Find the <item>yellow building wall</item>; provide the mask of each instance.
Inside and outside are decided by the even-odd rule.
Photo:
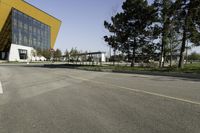
[[[0,32],[2,28],[12,8],[14,8],[32,17],[45,24],[50,26],[51,30],[51,48],[53,48],[55,44],[56,39],[61,25],[61,21],[49,15],[25,2],[22,0],[0,0]]]

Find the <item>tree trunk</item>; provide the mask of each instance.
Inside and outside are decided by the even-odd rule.
[[[184,68],[184,54],[186,47],[187,36],[188,28],[188,17],[190,16],[191,12],[191,11],[189,8],[187,12],[186,10],[186,14],[183,27],[183,33],[182,44],[180,54],[180,58],[178,67],[180,68]],[[184,0],[184,4],[186,4],[186,0]]]
[[[170,41],[170,67],[172,67],[173,54],[172,49],[172,41]]]
[[[113,53],[114,51],[113,60],[113,66],[115,66],[115,60],[116,54],[116,50],[114,48]]]
[[[187,44],[186,49],[186,64],[188,64],[188,49],[189,49],[188,45],[188,41],[187,39],[187,42],[186,46]]]
[[[163,31],[162,36],[162,44],[161,53],[160,62],[160,66],[161,68],[164,67],[165,63],[165,57],[166,55],[165,48],[167,44],[167,40],[168,28],[168,24],[164,24],[164,27],[162,33]]]
[[[186,36],[186,26],[184,26],[183,30],[184,28],[183,33],[182,44],[180,54],[179,65],[178,66],[179,68],[183,68],[184,66],[184,55],[186,44],[186,39],[187,41]]]
[[[162,46],[161,51],[160,64],[159,62],[160,66],[160,67],[164,67],[165,63],[166,53],[166,46],[168,42],[167,43],[168,35],[169,31],[170,19],[167,14],[167,10],[169,10],[167,7],[167,1],[165,0],[163,2],[164,9],[163,10],[163,14],[162,19],[163,17],[163,22],[162,37]]]
[[[134,67],[135,65],[135,48],[134,46],[132,53],[133,51],[131,63],[131,67]]]
[[[170,67],[172,67],[172,62],[173,58],[172,51],[170,53]]]
[[[166,51],[164,50],[163,58],[162,67],[165,67],[166,55]],[[166,44],[165,42],[164,49],[165,49]]]
[[[132,56],[131,63],[131,67],[134,67],[135,65],[135,57],[136,45],[137,45],[136,42],[136,38],[134,38],[134,41],[132,49]]]
[[[162,42],[161,53],[159,64],[159,67],[162,68],[163,63],[164,51],[164,46]]]
[[[128,59],[128,63],[130,60],[130,48],[128,43],[127,55]]]
[[[187,33],[187,26],[188,22],[187,24],[188,16],[188,15],[187,13],[183,27],[183,33],[182,44],[180,54],[180,58],[178,68],[184,68],[184,54],[186,47]]]

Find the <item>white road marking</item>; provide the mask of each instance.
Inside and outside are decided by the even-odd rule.
[[[3,89],[1,81],[0,82],[0,94],[3,94]]]
[[[76,79],[84,81],[88,81],[94,83],[100,84],[107,85],[114,87],[128,90],[133,91],[138,93],[142,93],[154,96],[165,98],[178,101],[187,103],[191,104],[200,105],[200,102],[188,100],[183,98],[180,98],[169,96],[162,94],[151,92],[146,91],[142,90],[135,89],[127,87],[115,85],[102,82],[96,81],[95,81],[88,79],[80,77],[76,77],[71,75],[66,75],[74,79]]]

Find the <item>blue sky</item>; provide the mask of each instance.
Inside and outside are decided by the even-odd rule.
[[[66,49],[70,50],[72,47],[76,47],[77,49],[85,51],[85,50],[90,51],[105,51],[107,52],[109,48],[103,39],[103,36],[107,34],[107,30],[104,28],[103,24],[104,20],[110,20],[110,17],[116,13],[116,12],[121,10],[121,6],[124,0],[47,0],[33,0],[25,0],[28,2],[61,20],[62,21],[62,25],[55,45],[55,48],[60,48],[63,52]],[[153,0],[149,0],[150,3]]]

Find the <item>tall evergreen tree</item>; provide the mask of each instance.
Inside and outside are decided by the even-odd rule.
[[[143,45],[147,45],[149,42],[149,40],[147,39],[149,31],[149,27],[152,23],[152,19],[154,18],[154,8],[148,5],[148,2],[145,0],[127,0],[123,5],[122,7],[124,11],[125,18],[127,19],[127,23],[126,23],[129,30],[130,35],[128,39],[129,47],[132,52],[132,57],[131,66],[134,66],[136,55],[138,53],[139,47],[140,49]]]
[[[173,16],[174,10],[173,5],[173,1],[171,0],[155,0],[153,5],[156,7],[157,11],[157,24],[160,28],[161,44],[161,49],[160,64],[159,62],[160,66],[160,67],[164,67],[165,59],[166,61],[167,48],[169,44],[169,37],[168,39],[170,31],[170,30],[171,18]]]
[[[115,55],[117,50],[122,51],[129,53],[129,51],[128,47],[125,47],[125,45],[129,36],[130,36],[127,28],[125,24],[127,23],[127,21],[123,13],[117,13],[116,15],[111,18],[111,23],[110,23],[106,21],[104,23],[105,28],[109,30],[108,31],[112,34],[109,36],[104,36],[105,41],[106,41],[111,48],[113,48],[114,55],[113,64],[115,64]]]
[[[112,21],[111,23],[105,22],[104,24],[107,29],[112,33],[114,34],[109,37],[105,37],[106,41],[110,43],[108,44],[115,47],[114,48],[119,50],[128,55],[131,59],[131,66],[134,66],[135,62],[136,56],[138,53],[139,48],[140,48],[144,45],[146,45],[149,40],[150,39],[147,39],[149,31],[149,27],[152,23],[152,19],[154,18],[154,13],[155,11],[153,7],[148,5],[148,2],[145,0],[126,0],[123,4],[122,8],[124,12],[118,14],[111,19]]]
[[[176,3],[176,17],[173,19],[177,19],[179,21],[176,26],[178,27],[176,29],[181,33],[182,37],[182,42],[180,52],[180,58],[178,66],[179,68],[183,68],[184,66],[184,53],[186,49],[186,41],[188,41],[194,44],[195,45],[199,45],[200,43],[200,29],[199,31],[200,25],[200,1],[198,0],[177,0]]]
[[[70,56],[70,54],[68,50],[69,49],[66,49],[64,54],[65,54],[66,59],[69,60]]]
[[[54,56],[58,61],[60,57],[61,59],[62,53],[60,49],[56,49],[55,54],[54,52]]]

